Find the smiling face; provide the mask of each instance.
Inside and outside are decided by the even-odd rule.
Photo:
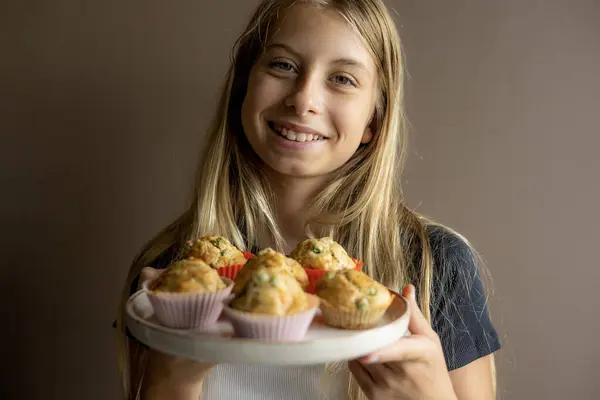
[[[341,16],[334,11],[306,5],[297,5],[281,15],[276,31],[250,72],[246,96],[242,108],[242,125],[249,142],[254,150],[269,167],[280,174],[297,177],[313,177],[326,175],[345,164],[355,152],[361,143],[367,143],[373,138],[369,126],[373,116],[377,94],[377,74],[373,60],[357,35]]]

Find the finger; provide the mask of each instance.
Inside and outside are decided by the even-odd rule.
[[[424,335],[430,337],[435,333],[432,329],[429,323],[424,316],[421,311],[417,302],[416,297],[416,291],[414,285],[408,285],[404,287],[403,296],[408,300],[410,312],[410,317],[409,321],[408,328],[411,334]]]
[[[411,283],[410,285],[405,286],[402,292],[402,296],[407,299],[410,312],[410,317],[408,327],[409,334],[399,341],[388,347],[375,352],[360,359],[364,363],[373,363],[382,362],[381,359],[385,356],[389,361],[388,354],[397,354],[397,347],[403,339],[411,337],[411,335],[432,339],[437,343],[437,335],[423,315],[416,301],[416,292],[415,288]]]
[[[372,377],[365,367],[359,362],[355,360],[347,362],[349,369],[355,378],[358,384],[367,397],[370,398],[371,393],[372,394],[375,383]]]
[[[413,335],[402,338],[391,346],[371,354],[361,359],[361,362],[368,364],[390,362],[402,362],[426,360],[432,356],[436,349],[434,341],[423,335]]]
[[[373,381],[377,386],[384,387],[389,387],[391,382],[396,374],[394,370],[393,372],[386,364],[380,363],[376,363],[372,364],[361,364],[361,365],[371,377]]]
[[[156,278],[162,273],[162,270],[157,269],[149,267],[144,267],[140,272],[140,276],[138,285],[138,289],[142,287],[143,283]]]

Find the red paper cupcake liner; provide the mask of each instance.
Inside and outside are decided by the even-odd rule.
[[[179,329],[193,329],[206,327],[215,323],[221,314],[223,309],[223,301],[230,296],[233,286],[233,282],[228,280],[223,280],[227,285],[226,289],[216,292],[182,293],[154,292],[148,289],[152,282],[145,282],[144,287],[157,319],[161,325],[172,328]]]
[[[310,294],[315,294],[315,283],[325,275],[326,273],[331,271],[312,269],[308,268],[304,268],[308,278],[308,285],[305,291]],[[356,266],[354,269],[358,271],[361,271],[363,264],[363,262],[353,258],[354,263],[355,262]]]
[[[268,341],[298,341],[303,339],[307,332],[318,309],[319,303],[319,299],[315,296],[311,295],[307,295],[310,309],[296,314],[282,317],[276,316],[260,315],[239,311],[231,308],[227,305],[231,300],[226,301],[223,310],[224,315],[228,318],[234,328],[235,336],[243,338],[258,339]]]
[[[235,265],[216,268],[219,276],[227,278],[232,280],[236,280],[235,279],[238,273],[243,267],[246,264],[239,264]],[[245,258],[248,260],[254,257],[254,254],[247,252],[243,252]]]

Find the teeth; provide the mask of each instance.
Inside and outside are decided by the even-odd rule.
[[[324,139],[321,136],[304,133],[297,132],[281,127],[277,125],[273,124],[273,126],[278,133],[287,139],[293,141],[304,142],[308,142],[315,141]]]
[[[281,130],[281,134],[288,139],[296,142],[298,134],[295,132],[284,128]]]

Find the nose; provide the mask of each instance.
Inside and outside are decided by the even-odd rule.
[[[299,116],[305,116],[309,114],[320,114],[323,109],[323,105],[324,101],[323,96],[323,90],[319,87],[318,80],[310,76],[306,76],[297,80],[292,92],[286,97],[285,102],[286,107],[295,108],[295,113]]]

